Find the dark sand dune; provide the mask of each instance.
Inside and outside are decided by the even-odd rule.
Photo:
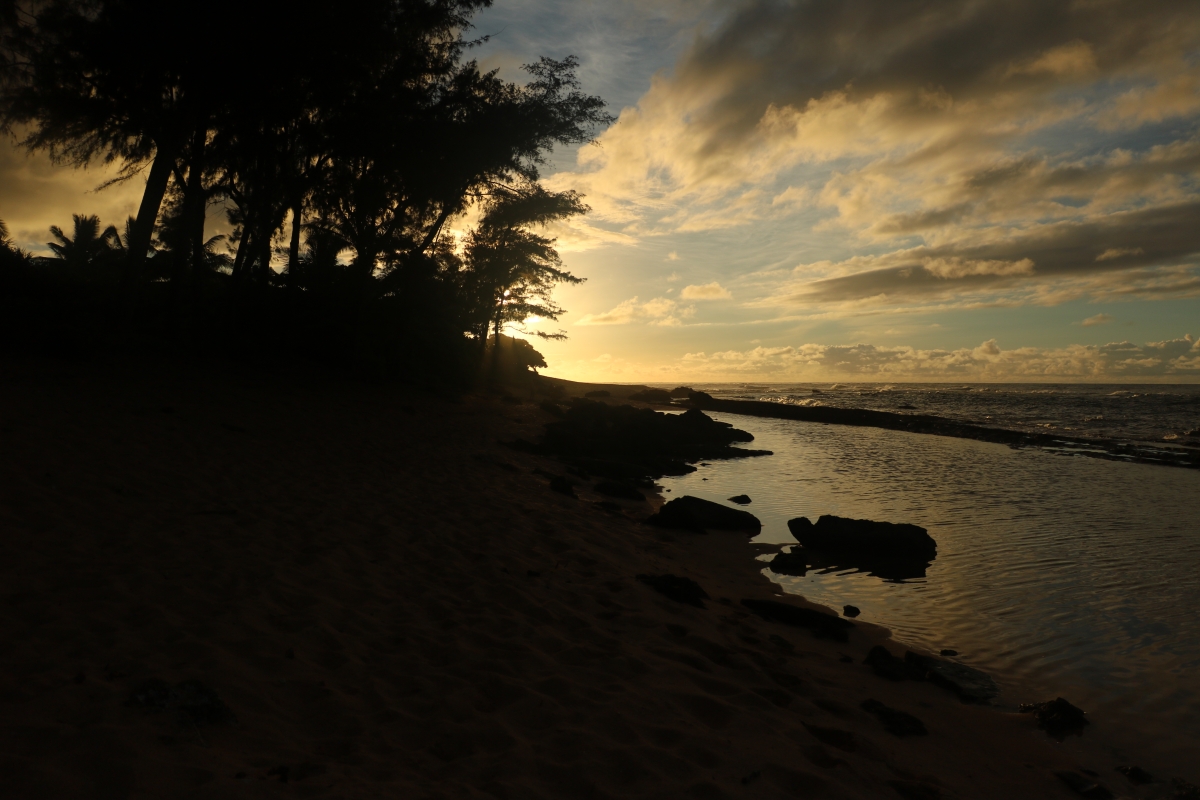
[[[775,597],[741,534],[668,532],[640,523],[654,503],[622,502],[620,512],[599,508],[602,497],[580,484],[578,500],[553,491],[533,469],[560,470],[555,461],[501,447],[497,441],[536,437],[548,414],[479,396],[452,403],[314,377],[268,376],[197,367],[147,377],[137,368],[6,363],[0,374],[0,531],[0,795],[16,798],[283,797],[380,798],[1070,797],[1055,771],[1092,768],[1111,784],[1124,779],[1082,739],[1055,744],[1028,717],[965,704],[930,683],[887,682],[860,662],[885,633],[858,622],[843,643],[752,615],[739,601]],[[230,710],[229,719],[198,716],[178,697],[159,710],[127,702],[146,679],[201,682]],[[634,577],[644,573],[691,577],[711,596],[704,609],[672,601]],[[919,718],[929,735],[898,738],[861,705],[869,699]]]

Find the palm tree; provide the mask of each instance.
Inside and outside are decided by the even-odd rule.
[[[101,230],[99,216],[74,214],[73,218],[74,228],[72,237],[68,237],[59,226],[51,226],[50,231],[58,241],[47,244],[68,267],[85,267],[122,250],[120,235],[114,225]]]

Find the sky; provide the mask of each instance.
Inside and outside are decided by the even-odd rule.
[[[618,120],[591,145],[558,151],[542,173],[550,189],[582,191],[592,212],[553,229],[566,267],[587,282],[555,295],[567,312],[557,322],[535,321],[529,330],[566,331],[565,342],[537,342],[553,375],[580,380],[624,382],[779,381],[1200,381],[1200,18],[1194,1],[1042,0],[501,0],[476,18],[475,34],[488,37],[470,55],[508,79],[521,80],[520,66],[542,56],[578,56],[584,91],[604,97]],[[92,193],[106,173],[59,170],[6,144],[0,148],[0,214],[22,246],[44,249],[45,228],[83,210],[117,223],[134,210],[141,187],[126,185]]]

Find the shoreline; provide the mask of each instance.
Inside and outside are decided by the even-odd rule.
[[[844,644],[761,619],[740,606],[744,598],[815,608],[763,578],[744,534],[662,531],[641,522],[663,502],[657,494],[607,510],[589,485],[575,499],[550,489],[544,473],[562,471],[559,461],[502,447],[501,441],[537,436],[548,413],[479,393],[452,402],[408,391],[225,368],[144,370],[124,365],[9,364],[0,380],[5,458],[0,510],[9,550],[0,618],[10,634],[0,654],[0,743],[6,783],[19,796],[281,796],[301,790],[309,797],[444,796],[545,797],[950,797],[1073,796],[1055,773],[1091,769],[1119,795],[1160,797],[1167,787],[1132,788],[1094,730],[1056,744],[1028,716],[967,704],[932,684],[886,681],[861,664],[870,648],[891,638],[879,627],[857,621]],[[131,704],[136,687],[151,677],[169,684],[198,679],[227,705],[231,720],[198,722],[174,706],[151,708]],[[711,596],[704,610],[669,600],[635,579],[641,573],[689,576]],[[896,738],[859,706],[870,698],[920,718],[930,735]]]
[[[686,406],[747,416],[784,419],[806,422],[876,428],[971,439],[1017,447],[1036,447],[1052,451],[1066,451],[1070,454],[1123,462],[1200,469],[1200,451],[1177,450],[1152,446],[1148,443],[1128,442],[1051,434],[1030,433],[958,422],[934,415],[900,413],[874,410],[825,406],[799,406],[773,402],[721,399],[699,392],[686,401]]]

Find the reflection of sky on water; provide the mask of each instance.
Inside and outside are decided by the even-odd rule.
[[[1164,770],[1188,777],[1200,739],[1200,623],[1193,612],[1200,604],[1200,516],[1194,512],[1200,493],[1200,472],[1064,456],[952,438],[713,413],[756,435],[751,447],[774,450],[775,456],[713,463],[690,475],[660,481],[675,496],[689,494],[720,501],[744,492],[753,499],[748,509],[764,522],[758,542],[794,543],[785,522],[792,517],[827,514],[923,525],[938,542],[938,554],[924,578],[892,583],[856,570],[810,571],[802,578],[765,573],[786,590],[839,609],[848,603],[862,608],[862,619],[887,625],[901,642],[959,650],[964,663],[985,669],[997,678],[1007,703],[1062,695],[1089,711],[1108,730],[1137,730],[1135,754],[1152,751]]]

